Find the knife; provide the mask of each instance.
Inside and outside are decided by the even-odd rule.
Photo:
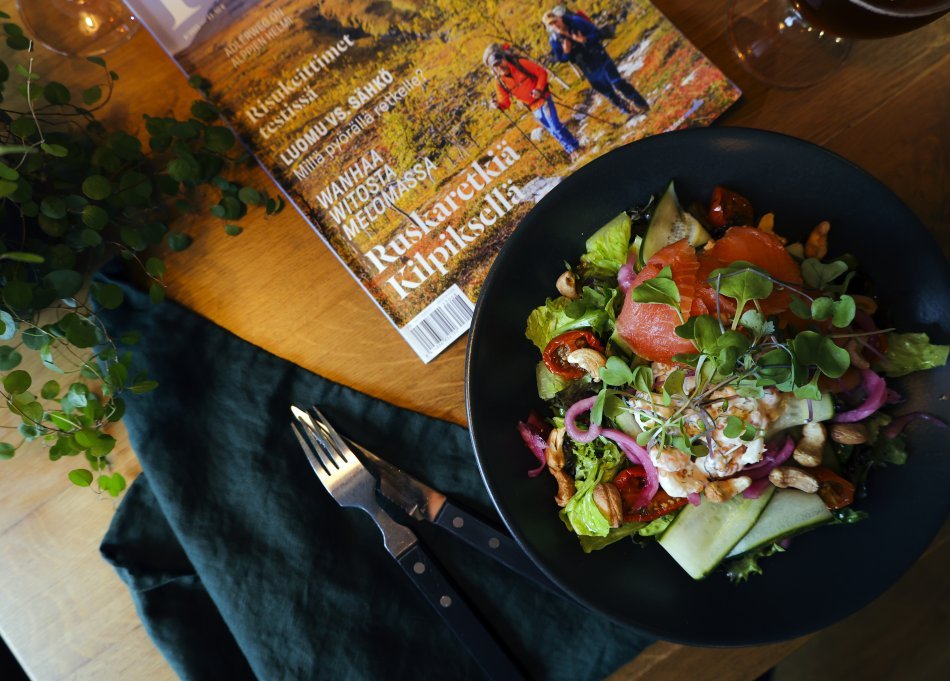
[[[460,507],[441,493],[411,476],[392,464],[382,459],[364,447],[347,438],[347,442],[354,448],[379,475],[378,492],[404,511],[415,520],[429,522],[446,530],[481,552],[541,586],[559,595],[565,595],[532,561],[511,537]]]

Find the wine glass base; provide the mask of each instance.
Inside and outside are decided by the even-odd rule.
[[[838,70],[846,60],[851,49],[851,41],[825,32],[808,24],[787,0],[732,0],[729,5],[727,31],[733,50],[743,67],[756,78],[774,87],[788,89],[800,89],[819,83]]]
[[[52,51],[65,55],[89,57],[104,54],[129,40],[138,29],[139,23],[121,0],[18,0],[18,8],[27,32],[32,38]]]

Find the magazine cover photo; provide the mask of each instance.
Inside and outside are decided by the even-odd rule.
[[[521,0],[461,1],[240,0],[207,3],[199,15],[174,18],[171,52],[187,72],[209,80],[212,97],[261,162],[425,361],[465,332],[482,283],[495,254],[524,215],[566,175],[612,147],[679,127],[707,125],[739,98],[739,90],[647,1],[596,0],[559,4]]]

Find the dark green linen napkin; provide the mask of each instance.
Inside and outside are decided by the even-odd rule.
[[[480,671],[383,548],[379,532],[363,512],[339,507],[316,479],[290,428],[289,404],[318,404],[330,420],[343,432],[487,518],[498,522],[478,473],[465,428],[401,409],[303,370],[248,343],[173,302],[152,306],[146,296],[119,281],[125,290],[126,303],[118,309],[100,311],[113,339],[133,329],[142,335],[135,349],[138,365],[161,385],[153,392],[129,397],[124,421],[143,472],[127,492],[101,545],[102,553],[129,586],[146,630],[176,671],[184,679],[478,679]],[[534,679],[601,679],[638,654],[652,640],[545,591],[435,527],[416,526],[423,541]]]

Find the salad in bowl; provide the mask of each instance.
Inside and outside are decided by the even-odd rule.
[[[901,399],[886,379],[945,365],[949,347],[933,344],[924,332],[879,326],[877,305],[851,256],[828,258],[828,242],[835,237],[829,222],[818,223],[803,242],[789,243],[776,227],[782,216],[757,214],[749,201],[733,190],[717,186],[707,206],[683,209],[672,181],[664,192],[614,218],[586,241],[586,251],[552,283],[552,296],[528,315],[525,334],[538,350],[535,378],[542,410],[532,412],[517,428],[539,465],[528,474],[554,482],[553,509],[588,553],[619,541],[658,542],[693,579],[701,579],[723,566],[735,582],[761,571],[760,558],[788,549],[793,536],[823,524],[859,522],[869,471],[907,460],[903,429],[915,419],[944,426],[928,413],[912,413],[893,420],[885,408]]]

